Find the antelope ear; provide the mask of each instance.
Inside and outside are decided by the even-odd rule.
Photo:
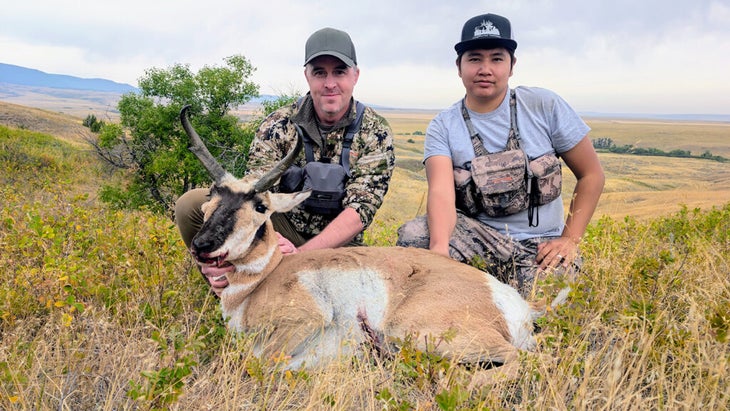
[[[303,192],[287,193],[269,193],[269,197],[271,209],[276,212],[285,212],[289,211],[305,200],[311,195],[311,191],[301,191]]]

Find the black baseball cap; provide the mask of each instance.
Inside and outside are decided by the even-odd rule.
[[[473,17],[464,24],[461,37],[461,42],[457,43],[454,48],[459,55],[468,50],[478,48],[488,49],[502,47],[514,52],[517,46],[516,40],[514,40],[510,22],[507,18],[494,14],[485,14]]]
[[[306,42],[305,51],[305,66],[315,58],[324,55],[331,55],[343,61],[346,65],[351,67],[356,66],[357,62],[355,49],[350,37],[346,32],[332,28],[323,28],[313,33]]]

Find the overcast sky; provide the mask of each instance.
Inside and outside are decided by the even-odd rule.
[[[106,79],[134,85],[148,68],[168,68],[177,63],[188,64],[195,71],[203,66],[222,66],[227,55],[242,54],[257,68],[252,80],[260,85],[262,95],[307,91],[302,68],[305,39],[316,29],[328,26],[348,31],[355,43],[361,75],[354,95],[366,103],[404,108],[443,109],[460,98],[464,92],[454,64],[454,44],[459,41],[462,25],[471,16],[491,12],[510,18],[518,45],[517,64],[510,84],[546,87],[558,93],[580,112],[682,114],[730,114],[730,0],[533,0],[423,0],[329,1],[259,0],[253,1],[195,0],[77,0],[5,1],[0,14],[0,62],[37,69],[49,73]]]

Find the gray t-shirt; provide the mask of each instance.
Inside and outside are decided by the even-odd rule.
[[[531,160],[547,153],[562,153],[574,147],[586,136],[590,129],[570,106],[558,95],[547,89],[520,86],[516,88],[517,110],[517,124],[520,135],[520,144]],[[461,111],[461,100],[440,113],[430,122],[426,134],[424,149],[424,161],[432,156],[442,155],[451,158],[454,165],[463,167],[465,163],[469,162],[476,156]],[[538,227],[529,227],[527,210],[505,217],[495,218],[482,214],[478,217],[480,221],[519,241],[534,237],[553,236],[560,236],[565,223],[562,196],[549,203],[538,208],[539,222]],[[509,91],[497,109],[488,113],[469,112],[474,128],[479,134],[486,149],[490,152],[503,151],[506,147],[510,126]]]

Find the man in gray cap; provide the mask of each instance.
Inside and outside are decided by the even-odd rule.
[[[272,215],[272,221],[279,236],[279,246],[284,254],[327,248],[362,244],[363,232],[372,221],[386,194],[395,163],[391,129],[387,121],[373,110],[353,98],[353,91],[360,74],[354,46],[349,35],[343,31],[332,28],[324,28],[312,33],[305,45],[304,73],[310,91],[295,103],[278,109],[266,118],[259,128],[250,148],[248,164],[248,174],[262,175],[269,170],[295,146],[298,130],[302,133],[305,148],[292,167],[285,173],[275,191],[297,191],[303,188],[318,190],[310,184],[312,174],[337,175],[335,192],[325,191],[286,213]],[[202,225],[203,215],[200,207],[206,200],[208,189],[194,189],[180,197],[176,205],[175,214],[176,223],[187,247]],[[234,268],[205,267],[202,272],[218,295],[228,283],[224,276]]]
[[[511,89],[508,82],[516,62],[515,53],[517,46],[509,19],[495,14],[483,14],[469,19],[463,26],[460,42],[455,45],[457,71],[466,91],[464,98],[437,115],[427,129],[424,146],[424,160],[428,182],[427,215],[408,222],[398,229],[398,245],[426,248],[466,263],[477,264],[517,289],[525,298],[531,298],[540,279],[550,273],[574,275],[580,267],[579,245],[596,206],[604,185],[604,174],[588,135],[589,128],[569,105],[556,94],[546,89],[522,86]],[[577,179],[568,215],[565,219],[561,191],[561,164],[560,157]]]

